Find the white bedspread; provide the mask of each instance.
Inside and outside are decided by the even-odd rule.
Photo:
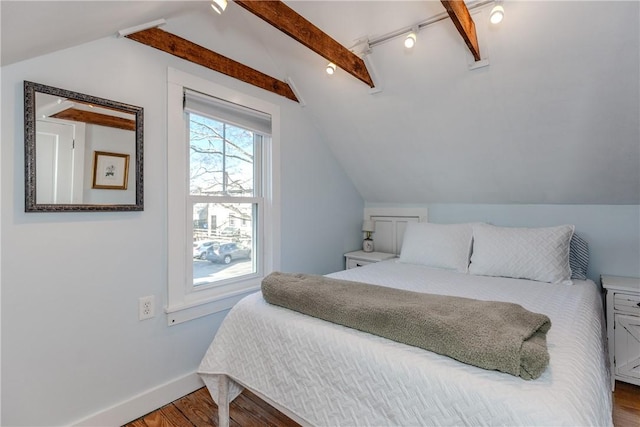
[[[329,276],[417,291],[519,303],[527,309],[548,315],[552,323],[547,339],[550,356],[550,365],[539,379],[528,381],[508,374],[477,368],[437,354],[327,322],[266,303],[259,292],[245,298],[231,310],[202,361],[199,370],[215,401],[217,397],[217,374],[224,374],[286,409],[300,420],[316,426],[346,426],[505,425],[594,425],[603,426],[612,425],[612,405],[604,342],[604,321],[600,293],[592,281],[575,281],[573,286],[548,284],[533,281],[475,276],[405,264],[392,260],[336,273]],[[230,393],[232,398],[239,394],[241,387],[235,383]]]

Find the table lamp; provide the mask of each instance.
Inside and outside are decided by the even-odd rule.
[[[366,237],[363,241],[363,252],[373,252],[374,248],[373,240],[371,239],[371,235],[375,230],[375,222],[371,220],[364,220],[362,227],[362,231],[366,232]]]

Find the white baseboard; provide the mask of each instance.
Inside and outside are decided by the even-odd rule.
[[[203,382],[196,372],[184,376],[148,390],[123,402],[101,411],[77,422],[71,425],[75,426],[121,426],[161,407],[204,386]]]

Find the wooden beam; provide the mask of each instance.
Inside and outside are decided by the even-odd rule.
[[[463,0],[441,0],[451,19],[470,50],[476,62],[481,60],[481,59],[474,22]]]
[[[121,129],[135,131],[136,122],[134,120],[83,110],[73,108],[69,108],[52,115],[50,116],[54,118],[75,121]]]
[[[261,72],[180,37],[157,28],[152,28],[126,35],[126,37],[141,43],[218,72],[280,95],[296,102],[299,102],[290,86],[285,82],[276,79]]]
[[[234,0],[234,2],[307,47],[363,82],[373,88],[374,84],[363,60],[351,51],[339,43],[279,0],[258,1],[246,0]]]
[[[92,108],[96,107],[96,104],[86,101],[80,100],[73,98],[68,98],[67,100],[72,103],[75,104],[79,104],[86,105]],[[108,110],[116,112],[121,114],[127,112],[124,112],[121,108],[108,106],[104,105],[100,105],[97,107],[101,110]],[[127,113],[130,114],[134,117],[134,113]]]

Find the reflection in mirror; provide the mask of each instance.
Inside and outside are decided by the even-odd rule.
[[[96,211],[143,210],[143,165],[142,161],[143,145],[143,108],[30,82],[24,81],[25,105],[25,211],[30,212],[57,211]]]

